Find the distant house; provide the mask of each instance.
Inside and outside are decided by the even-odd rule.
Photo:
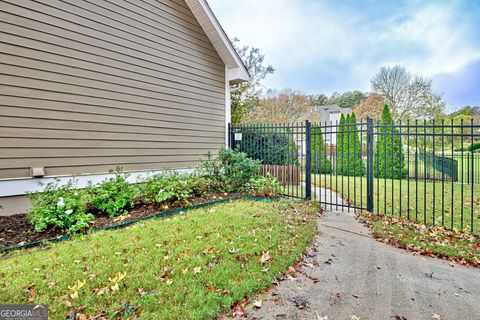
[[[0,89],[0,203],[4,208],[0,215],[16,213],[26,209],[25,192],[38,190],[37,183],[51,181],[51,177],[61,177],[66,180],[77,174],[80,184],[104,179],[110,169],[120,166],[132,173],[132,181],[143,172],[168,168],[179,169],[193,167],[208,150],[215,151],[226,145],[227,125],[230,120],[230,83],[247,81],[249,77],[247,70],[205,0],[85,1],[18,1],[8,0],[1,3]]]
[[[347,115],[352,113],[352,110],[349,108],[342,108],[335,104],[333,105],[329,105],[315,106],[314,108],[317,118],[321,124],[329,126],[334,125],[339,123],[342,114]],[[336,145],[336,134],[334,129],[332,132],[331,128],[326,127],[325,134],[324,136],[326,145]]]

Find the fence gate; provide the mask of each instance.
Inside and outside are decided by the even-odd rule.
[[[368,151],[372,144],[367,143],[368,135],[367,122],[352,124],[325,123],[321,124],[307,122],[281,125],[262,124],[234,125],[230,126],[229,147],[245,152],[250,158],[261,160],[260,174],[264,175],[269,174],[274,176],[280,181],[284,194],[291,197],[315,200],[324,205],[329,209],[343,210],[368,209],[368,204],[373,205],[373,198],[369,200],[366,189],[374,185],[369,185],[366,178],[372,173],[373,167],[367,165],[372,163],[373,148],[370,148],[370,158]],[[373,130],[369,139],[373,139]]]

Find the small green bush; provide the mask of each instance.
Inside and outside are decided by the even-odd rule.
[[[246,153],[236,151],[229,149],[222,149],[219,153],[218,158],[221,164],[222,174],[226,183],[223,191],[229,192],[242,191],[242,187],[248,182],[250,178],[258,174],[259,170],[260,161],[248,158]]]
[[[244,191],[245,184],[249,181],[250,178],[258,174],[259,170],[260,161],[249,159],[245,153],[229,149],[221,149],[217,157],[215,157],[210,153],[207,155],[207,159],[201,164],[198,171],[198,175],[203,176],[210,181],[210,187],[216,191],[227,192],[239,192]]]
[[[193,174],[184,174],[174,171],[173,172],[158,174],[144,180],[142,192],[147,203],[161,203],[184,204],[188,203],[188,199],[198,196],[201,196],[210,190],[210,181],[206,178]]]
[[[33,204],[28,214],[29,221],[33,224],[35,231],[40,232],[44,231],[51,227],[55,227],[61,230],[64,230],[71,234],[78,232],[88,227],[90,223],[94,218],[92,214],[85,212],[90,198],[88,190],[76,190],[74,187],[74,181],[70,181],[64,185],[60,185],[60,180],[47,184],[41,193],[29,193],[28,196]]]
[[[262,176],[257,176],[250,179],[247,185],[247,190],[250,194],[254,196],[261,197],[276,198],[280,196],[281,192],[281,186],[278,180],[274,176],[267,175],[266,177]]]
[[[93,189],[93,195],[92,204],[94,208],[102,212],[107,213],[110,217],[114,217],[128,213],[127,209],[132,208],[135,203],[135,199],[138,194],[138,187],[134,185],[129,184],[127,180],[128,175],[122,173],[121,169],[117,168],[114,172],[115,176],[106,180]]]

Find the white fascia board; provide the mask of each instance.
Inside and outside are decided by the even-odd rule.
[[[86,187],[90,184],[88,183],[97,184],[114,176],[114,174],[108,174],[96,174],[72,176],[49,177],[39,178],[12,179],[8,180],[0,180],[0,198],[2,197],[19,196],[27,194],[29,192],[39,192],[43,190],[45,185],[58,180],[61,186],[67,183],[74,178],[77,182],[74,188],[81,189]],[[165,172],[168,170],[163,170],[159,171],[143,171],[127,172],[128,176],[127,181],[130,183],[136,183],[155,174]],[[175,171],[189,173],[187,172],[192,172],[192,169],[176,169]]]
[[[228,77],[227,75],[228,82],[233,83],[245,82],[249,81],[249,79],[247,75],[243,72],[242,68],[235,68],[231,69],[228,69]]]
[[[184,0],[201,26],[222,60],[228,68],[230,70],[239,68],[239,70],[234,72],[236,73],[234,81],[239,81],[243,82],[248,81],[250,77],[248,71],[242,61],[231,42],[206,1],[207,0]],[[233,80],[229,79],[227,80],[231,81]]]

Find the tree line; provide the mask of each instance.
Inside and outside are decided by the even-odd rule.
[[[358,118],[370,117],[378,121],[381,119],[384,105],[388,105],[394,121],[406,121],[410,119],[448,121],[455,118],[459,120],[480,122],[480,107],[466,107],[449,115],[446,111],[446,103],[442,95],[433,89],[432,80],[409,71],[404,66],[382,67],[370,80],[371,92],[364,92],[357,90],[340,93],[335,91],[331,96],[324,93],[312,94],[306,94],[295,89],[271,90],[264,88],[260,82],[276,71],[273,67],[265,64],[265,57],[258,48],[246,46],[239,46],[239,39],[234,39],[233,43],[249,72],[251,76],[250,82],[246,83],[234,84],[231,89],[232,123],[280,123],[302,121],[308,118],[315,121],[314,107],[329,105],[337,105],[342,108],[349,108],[353,110]]]

